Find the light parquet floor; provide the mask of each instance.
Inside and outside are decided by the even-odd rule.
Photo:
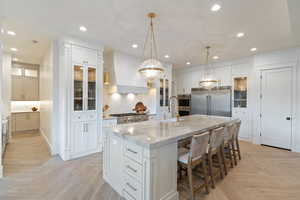
[[[211,190],[210,195],[198,194],[196,199],[213,200],[300,200],[300,154],[251,144],[245,142],[241,142],[243,160],[239,162],[238,166],[230,170],[229,174],[222,180],[217,183],[217,189]],[[0,199],[7,200],[120,200],[120,198],[102,178],[102,154],[95,154],[90,156],[75,160],[64,162],[59,157],[54,157],[41,166],[22,174],[7,177],[0,181]],[[184,191],[180,191],[180,200],[186,200],[187,196]]]

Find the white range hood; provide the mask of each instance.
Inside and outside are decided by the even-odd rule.
[[[130,93],[139,94],[143,94],[148,93],[149,90],[147,86],[147,81],[138,73],[138,69],[141,62],[142,61],[138,58],[114,51],[109,53],[108,55],[104,55],[104,60],[106,68],[109,68],[110,76],[111,80],[110,87],[110,93],[115,93],[126,94]]]

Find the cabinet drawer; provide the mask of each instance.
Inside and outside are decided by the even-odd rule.
[[[81,112],[76,112],[72,114],[72,121],[85,121],[86,120],[86,116],[85,113]]]
[[[134,179],[130,176],[126,174],[125,175],[124,180],[124,184],[123,188],[124,196],[128,195],[129,199],[141,200],[142,198],[142,189],[141,184]]]
[[[97,113],[86,113],[86,120],[97,120]]]
[[[139,164],[135,162],[130,159],[125,157],[124,164],[124,171],[128,174],[135,178],[137,181],[141,182],[142,174],[142,165]]]
[[[124,146],[125,150],[124,148],[125,157],[126,156],[137,162],[141,164],[142,162],[142,151],[143,151],[142,147],[139,146],[135,144],[127,142],[125,142]]]

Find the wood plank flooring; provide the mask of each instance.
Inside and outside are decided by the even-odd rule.
[[[38,131],[26,131],[28,132],[13,133],[12,138],[7,146],[4,158],[4,176],[9,176],[14,175],[19,173],[23,173],[29,170],[39,166],[51,159],[51,156],[49,152],[48,147],[44,139]]]
[[[216,189],[212,190],[208,196],[201,193],[197,194],[197,199],[210,200],[300,200],[300,154],[251,144],[245,142],[241,142],[243,160],[239,162],[238,166],[230,170],[225,179],[217,182]],[[121,199],[114,190],[102,180],[102,154],[95,154],[90,156],[75,160],[64,162],[58,157],[53,157],[41,166],[35,168],[23,173],[6,177],[0,181],[0,199],[11,200],[119,200]],[[185,191],[180,191],[180,200],[184,200],[188,199]]]

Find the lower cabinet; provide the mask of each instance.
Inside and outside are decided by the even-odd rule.
[[[91,153],[99,151],[98,150],[98,140],[97,121],[82,121],[80,122],[73,122],[72,124],[71,147],[71,158],[81,157],[82,156],[87,155]]]
[[[40,113],[38,112],[21,112],[19,113],[13,113],[11,119],[12,119],[11,126],[12,132],[20,131],[37,130],[40,128]]]
[[[248,111],[248,109],[244,108],[235,108],[234,110],[233,108],[232,116],[235,118],[239,118],[241,121],[241,125],[239,134],[239,138],[245,140],[249,140],[249,142],[252,138],[251,131],[251,121],[252,121]]]

